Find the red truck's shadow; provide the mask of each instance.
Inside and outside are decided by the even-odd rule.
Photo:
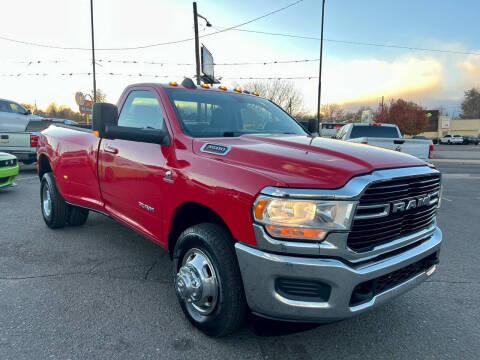
[[[288,335],[311,330],[323,325],[318,323],[308,323],[294,322],[271,320],[256,316],[252,316],[251,322],[251,326],[254,333],[258,336],[262,336],[266,337],[273,336],[279,336]]]

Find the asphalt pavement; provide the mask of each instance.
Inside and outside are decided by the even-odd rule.
[[[351,319],[327,325],[294,324],[253,319],[243,330],[226,338],[212,339],[199,332],[184,318],[175,296],[171,276],[171,263],[165,251],[127,228],[104,216],[92,213],[83,227],[49,230],[44,223],[40,212],[39,183],[33,166],[23,167],[15,187],[0,192],[0,359],[210,359],[467,359],[478,359],[480,355],[480,263],[477,258],[480,251],[480,165],[438,164],[444,175],[444,192],[438,222],[445,235],[438,272],[427,282],[380,308]]]

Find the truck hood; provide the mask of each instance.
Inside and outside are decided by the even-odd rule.
[[[239,137],[225,138],[196,138],[193,142],[194,152],[199,155],[251,169],[274,178],[290,187],[317,188],[339,188],[346,184],[352,177],[381,169],[418,166],[425,165],[425,162],[409,155],[372,146],[316,137],[291,135],[244,135]],[[206,152],[211,146],[201,149],[208,144],[224,146],[228,147],[228,152],[216,151],[214,146],[212,152]]]

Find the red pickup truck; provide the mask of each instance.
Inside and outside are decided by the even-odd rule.
[[[371,146],[312,136],[278,106],[254,93],[195,85],[188,78],[181,84],[138,84],[126,88],[117,105],[95,103],[92,130],[53,124],[41,133],[38,143],[38,173],[41,180],[41,207],[44,220],[50,228],[84,225],[90,211],[100,212],[117,220],[165,248],[173,259],[173,281],[178,299],[187,318],[209,336],[222,336],[239,328],[249,312],[268,318],[293,321],[328,322],[349,317],[380,305],[426,280],[436,270],[442,235],[436,223],[437,208],[440,204],[441,174],[432,167],[412,156]]]

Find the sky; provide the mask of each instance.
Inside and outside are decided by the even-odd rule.
[[[363,105],[377,106],[383,95],[386,100],[401,97],[431,108],[443,107],[449,114],[457,117],[464,90],[480,84],[480,35],[479,26],[480,2],[476,0],[406,0],[402,1],[352,0],[326,0],[323,56],[322,103],[338,103],[352,111]],[[243,23],[293,3],[295,0],[257,1],[198,0],[198,12],[207,18],[213,27],[206,28],[204,20],[199,19],[201,41],[214,56],[216,77],[222,77],[222,84],[229,86],[248,82],[240,77],[307,77],[290,81],[303,94],[305,111],[316,112],[318,84],[318,61],[283,64],[262,64],[274,61],[318,59],[320,44],[320,38],[321,0],[305,0],[276,13],[232,30],[206,36],[210,33]],[[0,24],[0,37],[53,46],[88,49],[84,50],[52,49],[16,43],[0,39],[0,97],[24,103],[36,103],[39,108],[44,108],[50,103],[65,104],[77,111],[74,96],[77,91],[88,92],[92,91],[91,59],[90,0],[17,0],[2,3],[2,20]],[[193,38],[192,2],[184,0],[94,0],[94,17],[97,66],[97,87],[107,93],[107,101],[115,103],[125,87],[132,83],[181,81],[185,76],[194,77],[194,41],[130,50],[99,50],[107,48],[127,48]],[[250,30],[304,36],[308,39],[253,33],[238,30]],[[255,65],[220,65],[220,63],[246,63],[263,63]],[[365,46],[358,42],[402,47]],[[405,48],[427,48],[443,51],[422,51]]]

